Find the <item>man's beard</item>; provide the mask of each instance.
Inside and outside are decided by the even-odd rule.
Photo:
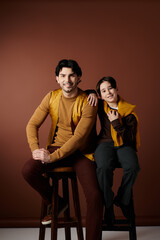
[[[76,85],[74,86],[72,87],[74,88],[66,89],[64,86],[63,90],[64,92],[69,93],[73,91],[77,88],[77,85]],[[72,86],[72,85],[71,84],[71,86]]]

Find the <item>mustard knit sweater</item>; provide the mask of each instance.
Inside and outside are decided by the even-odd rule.
[[[27,132],[27,137],[29,145],[32,151],[39,148],[38,130],[48,115],[49,113],[51,117],[52,124],[49,135],[48,140],[47,146],[52,145],[60,146],[61,147],[50,155],[52,162],[59,160],[68,156],[74,152],[79,149],[85,156],[94,161],[92,153],[94,145],[96,141],[95,128],[94,128],[96,120],[97,111],[97,107],[93,107],[88,104],[87,99],[87,94],[80,89],[78,89],[78,94],[75,99],[69,100],[71,102],[66,104],[70,105],[70,116],[65,114],[66,108],[63,112],[63,106],[65,106],[65,101],[68,101],[63,96],[63,104],[61,104],[62,100],[62,91],[63,90],[59,89],[48,93],[44,98],[41,103],[35,111],[28,123],[26,130]],[[64,127],[64,139],[61,139],[62,134],[57,134],[57,128],[58,124],[60,128],[62,124]],[[60,122],[59,116],[64,119]],[[65,122],[66,116],[67,120]],[[70,123],[70,126],[67,124]],[[66,128],[67,132],[65,132]],[[63,131],[60,132],[63,133]]]

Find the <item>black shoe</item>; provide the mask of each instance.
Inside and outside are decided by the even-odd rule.
[[[118,199],[118,198],[115,197],[114,202],[114,204],[118,207],[120,207],[125,218],[128,218],[126,219],[130,221],[131,216],[129,215],[131,215],[130,212],[130,205],[125,205],[121,203]]]
[[[111,207],[107,208],[105,208],[104,219],[104,224],[106,224],[110,226],[114,225],[115,219],[114,211],[113,206],[112,204]]]

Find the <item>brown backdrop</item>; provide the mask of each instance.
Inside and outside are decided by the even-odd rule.
[[[160,1],[106,1],[50,1],[43,1],[1,1],[0,6],[0,99],[1,108],[0,127],[0,152],[1,160],[0,183],[0,226],[36,226],[39,217],[41,200],[38,194],[29,187],[21,176],[21,169],[24,163],[31,155],[27,142],[25,132],[26,125],[34,110],[47,92],[58,87],[55,80],[54,71],[57,62],[63,58],[71,58],[78,61],[83,71],[83,77],[80,85],[81,89],[95,88],[96,82],[105,75],[112,75],[118,82],[120,95],[125,96],[125,99],[136,105],[140,121],[141,147],[138,154],[141,167],[141,171],[134,187],[135,207],[138,225],[160,225],[160,209],[159,204],[160,200],[159,185],[160,177],[159,170],[160,166],[159,151],[159,91],[160,83],[159,79],[160,39],[160,34],[159,30],[160,22],[159,14],[160,10]],[[48,118],[40,131],[40,145],[45,146],[50,123]],[[82,216],[85,217],[86,205],[83,193],[80,186]],[[116,173],[115,180],[115,190],[120,180],[120,173]]]

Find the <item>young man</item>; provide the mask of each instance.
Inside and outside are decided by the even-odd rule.
[[[49,206],[51,202],[52,189],[42,174],[47,171],[60,166],[72,166],[75,171],[84,191],[87,203],[86,230],[86,240],[98,240],[101,232],[102,212],[102,199],[97,180],[95,165],[93,161],[93,157],[91,153],[94,151],[95,139],[95,127],[97,111],[97,107],[93,106],[90,106],[87,100],[87,94],[77,87],[81,79],[82,73],[80,68],[76,61],[63,59],[58,64],[56,68],[56,79],[61,89],[49,92],[44,98],[32,116],[27,126],[27,137],[32,153],[32,158],[24,166],[22,172],[25,179],[44,199]],[[39,128],[49,114],[51,115],[52,124],[48,140],[47,149],[43,148],[39,149],[38,130]],[[67,207],[67,204],[59,196],[59,214],[63,212]],[[49,214],[42,222],[43,224],[47,224],[51,222],[51,215]]]
[[[121,208],[123,213],[126,218],[130,219],[130,203],[133,185],[136,179],[138,173],[140,169],[136,152],[138,150],[139,144],[138,118],[135,112],[135,106],[129,103],[124,100],[118,95],[118,91],[116,82],[114,78],[110,77],[103,77],[97,84],[97,91],[100,97],[98,104],[98,113],[101,124],[101,129],[100,133],[98,137],[98,145],[95,152],[95,159],[97,167],[97,176],[100,187],[103,194],[105,206],[106,211],[105,212],[104,219],[107,224],[113,224],[114,220],[113,203]],[[117,163],[120,164],[123,169],[123,176],[121,184],[119,188],[118,193],[113,201],[114,195],[112,190],[113,180],[113,173],[116,167],[117,167]]]

